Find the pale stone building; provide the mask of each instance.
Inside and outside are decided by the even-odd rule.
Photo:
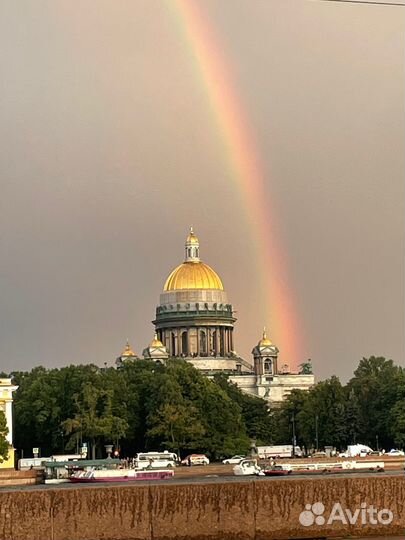
[[[0,378],[0,408],[5,414],[8,431],[8,433],[6,437],[9,444],[8,460],[0,462],[0,468],[14,468],[15,459],[14,458],[13,435],[13,392],[17,390],[18,386],[13,385],[10,378]]]
[[[292,373],[288,372],[288,366],[283,366],[280,370],[278,367],[278,348],[273,345],[266,335],[264,330],[262,338],[252,352],[254,360],[253,373],[230,376],[230,380],[235,383],[245,392],[266,399],[269,403],[274,405],[280,403],[290,394],[293,389],[307,390],[314,385],[314,375],[311,373]]]

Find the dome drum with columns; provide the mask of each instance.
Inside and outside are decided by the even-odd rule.
[[[201,261],[199,241],[192,228],[185,242],[185,261],[171,272],[165,283],[163,292],[160,296],[160,303],[156,310],[156,317],[154,323],[158,337],[166,347],[171,357],[180,357],[193,359],[204,358],[211,358],[210,369],[215,371],[216,367],[222,370],[226,366],[231,370],[240,369],[241,363],[236,357],[234,350],[233,332],[235,320],[232,306],[228,301],[222,281],[216,272],[209,266]],[[251,369],[250,364],[243,362],[246,369]],[[221,359],[220,364],[216,363],[213,359]],[[224,359],[231,359],[228,363],[224,363]]]

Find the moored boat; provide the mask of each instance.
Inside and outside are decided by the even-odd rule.
[[[175,475],[173,470],[153,470],[115,469],[92,469],[85,471],[80,471],[74,474],[70,477],[70,481],[74,483],[84,483],[107,482],[122,482],[148,480],[163,480],[171,478]]]
[[[265,476],[284,476],[288,475],[292,473],[292,471],[284,468],[281,466],[274,466],[263,471]]]
[[[258,465],[256,459],[250,459],[242,459],[233,469],[234,475],[239,476],[262,475],[263,475],[262,469]]]

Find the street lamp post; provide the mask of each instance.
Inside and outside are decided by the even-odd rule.
[[[293,446],[292,453],[292,457],[295,458],[295,451],[296,441],[295,422],[295,414],[293,411],[292,418],[292,440]]]
[[[316,445],[316,451],[320,450],[319,449],[319,441],[318,426],[318,422],[319,418],[317,414],[315,417],[315,427]]]

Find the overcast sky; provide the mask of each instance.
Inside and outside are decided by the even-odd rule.
[[[36,365],[61,366],[71,363],[112,363],[128,339],[139,354],[153,336],[152,318],[168,272],[183,260],[183,240],[191,223],[200,237],[202,259],[218,271],[237,313],[236,350],[248,358],[265,322],[264,292],[258,283],[257,259],[252,252],[248,210],[244,207],[218,146],[218,133],[208,109],[205,91],[195,71],[166,0],[80,0],[1,0],[0,11],[0,369],[5,370],[29,369]],[[300,361],[311,357],[319,379],[336,374],[347,380],[363,355],[385,355],[404,365],[404,247],[405,193],[404,48],[405,8],[300,0],[193,0],[201,7],[223,46],[246,117],[251,121],[265,168],[269,205],[278,207],[280,240],[285,249],[297,317],[306,336]],[[283,357],[283,346],[269,330],[280,350],[280,363],[294,361]]]

